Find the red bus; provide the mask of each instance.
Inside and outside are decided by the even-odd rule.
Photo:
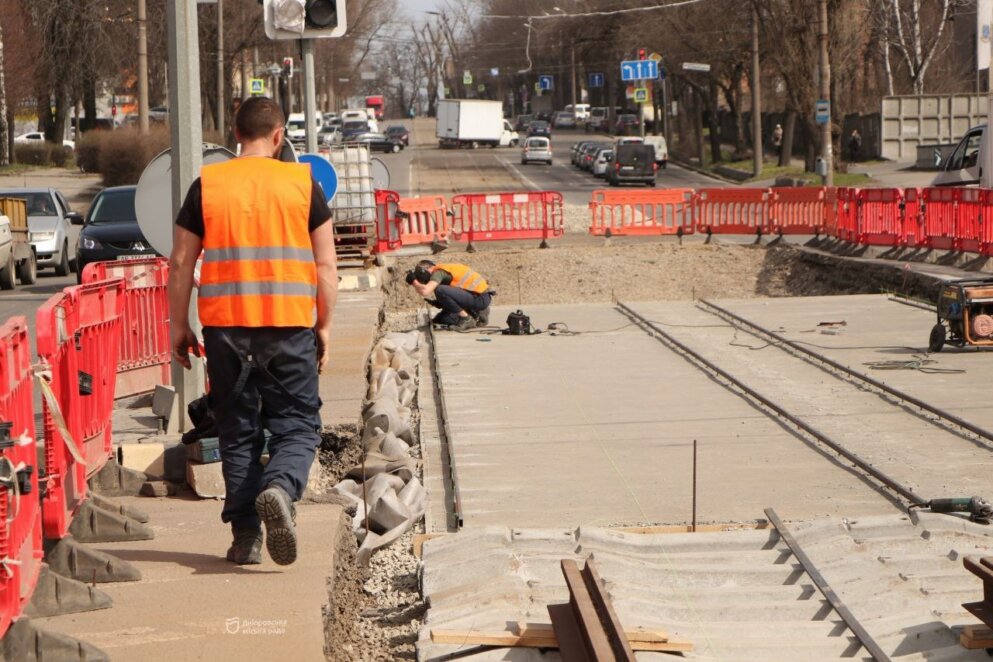
[[[375,112],[375,116],[378,121],[384,119],[385,103],[385,98],[381,95],[374,95],[365,97],[365,106],[368,108],[373,108]]]

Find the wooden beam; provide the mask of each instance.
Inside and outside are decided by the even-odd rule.
[[[983,625],[972,625],[963,627],[960,636],[960,644],[965,648],[970,650],[990,648],[993,648],[993,630]]]
[[[431,631],[431,639],[434,644],[481,645],[503,647],[558,648],[557,640],[550,624],[527,624],[522,628],[518,628],[519,632],[509,631],[452,630],[436,629]],[[639,629],[624,631],[634,651],[671,652],[690,652],[695,648],[690,641],[670,639],[663,631]]]

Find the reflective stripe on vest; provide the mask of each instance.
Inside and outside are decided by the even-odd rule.
[[[480,275],[469,267],[465,265],[452,263],[454,264],[440,264],[431,269],[432,273],[438,270],[441,270],[451,274],[452,278],[451,286],[456,287],[478,294],[484,294],[489,288],[487,281]]]
[[[317,279],[309,228],[312,183],[309,167],[263,158],[239,158],[223,163],[204,166],[201,173],[202,200],[205,234],[203,240],[204,258],[201,273],[198,305],[203,326],[288,327],[309,327],[314,324],[317,287]]]

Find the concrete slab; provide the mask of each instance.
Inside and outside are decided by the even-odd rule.
[[[534,306],[527,310],[538,327],[561,321],[580,335],[519,337],[438,333],[439,362],[447,402],[466,528],[500,524],[514,527],[600,525],[641,522],[684,523],[692,517],[692,440],[699,441],[698,518],[702,521],[754,520],[768,504],[791,504],[790,516],[803,517],[844,512],[887,512],[891,507],[876,491],[830,458],[813,449],[636,328],[609,305]],[[426,482],[437,480],[438,464],[427,463]],[[493,319],[502,319],[511,309],[494,309]]]
[[[362,402],[366,392],[366,362],[379,321],[379,312],[382,299],[381,290],[340,292],[335,312],[329,364],[320,379],[321,415],[324,425],[357,424]]]
[[[324,659],[324,621],[322,609],[328,602],[328,577],[333,573],[335,542],[347,526],[338,505],[299,505],[297,522],[300,539],[300,557],[293,566],[279,567],[266,557],[263,565],[238,567],[222,558],[230,542],[229,528],[220,521],[221,502],[178,499],[128,499],[120,500],[148,511],[156,537],[153,541],[103,544],[93,546],[130,562],[140,569],[144,578],[138,582],[102,586],[115,602],[111,610],[35,620],[44,628],[78,637],[106,651],[115,660],[233,660],[288,659],[311,660]]]
[[[928,367],[963,371],[950,374],[934,374],[911,369],[879,370],[865,364],[884,361],[912,361],[915,356],[925,354],[929,333],[936,320],[933,312],[892,301],[885,294],[835,297],[809,297],[801,299],[725,300],[716,303],[791,340],[807,343],[805,347],[970,421],[993,431],[993,409],[989,404],[989,376],[993,371],[993,352],[976,349],[947,347],[940,353],[927,356],[933,362]],[[823,321],[846,321],[836,335],[820,334],[816,325]]]
[[[665,326],[663,330],[798,418],[926,499],[958,495],[985,494],[989,486],[988,469],[990,450],[885,400],[876,394],[832,375],[792,354],[727,325],[722,325],[721,319],[689,302],[631,304],[640,314]],[[847,342],[852,345],[874,344],[863,338],[859,331],[846,326]],[[792,504],[783,503],[780,509],[784,516],[795,517]],[[790,301],[794,310],[807,308],[807,298]],[[876,307],[898,306],[876,296]],[[841,321],[845,315],[822,317],[821,321]],[[891,326],[876,317],[875,325],[887,328]],[[825,336],[816,335],[838,341],[839,336]],[[815,322],[807,328],[817,329]],[[927,314],[916,308],[909,309]]]

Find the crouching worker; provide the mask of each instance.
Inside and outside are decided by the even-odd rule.
[[[430,297],[434,295],[434,305],[442,310],[432,319],[434,324],[453,327],[461,331],[472,329],[477,325],[486,326],[489,320],[489,310],[493,293],[485,279],[468,266],[454,263],[437,264],[425,259],[406,275],[406,280],[417,292],[421,296],[430,301]]]

